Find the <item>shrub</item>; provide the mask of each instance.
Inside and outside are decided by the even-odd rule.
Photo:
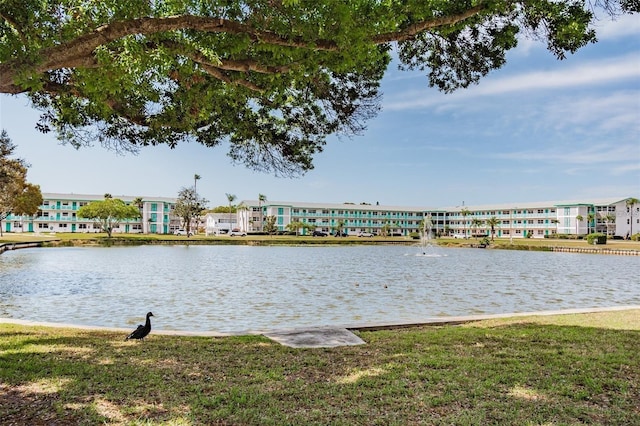
[[[606,244],[606,242],[607,238],[605,234],[599,233],[593,233],[586,236],[586,237],[588,244]]]

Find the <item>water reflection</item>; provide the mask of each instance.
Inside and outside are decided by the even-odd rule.
[[[416,256],[415,248],[389,246],[313,247],[191,246],[143,246],[137,247],[31,249],[7,252],[0,256],[0,316],[32,320],[120,327],[135,325],[148,310],[156,315],[155,327],[162,329],[230,332],[312,325],[345,325],[418,321],[438,316],[520,312],[543,310],[640,304],[640,287],[627,278],[637,274],[639,258],[603,255],[436,248],[438,256]]]

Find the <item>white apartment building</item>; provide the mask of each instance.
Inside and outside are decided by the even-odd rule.
[[[403,207],[348,203],[338,204],[245,200],[240,203],[244,208],[238,211],[239,228],[249,233],[261,231],[268,215],[275,217],[278,231],[285,231],[288,224],[292,222],[307,223],[316,230],[331,233],[341,224],[344,232],[353,236],[363,231],[380,234],[385,226],[391,235],[406,236],[420,232],[422,220],[427,216],[431,217],[433,232],[440,235],[461,235],[469,237],[475,235],[488,235],[491,231],[486,225],[486,220],[495,217],[500,223],[494,228],[495,236],[514,238],[542,238],[560,234],[569,235],[573,234],[584,235],[594,232],[601,232],[611,236],[626,237],[631,231],[640,233],[640,205],[636,204],[632,212],[626,204],[627,197],[578,201],[557,201],[434,208],[428,207]]]
[[[233,213],[232,214],[226,213],[208,213],[204,215],[205,231],[206,235],[216,235],[227,234],[231,230],[238,227],[237,214]]]
[[[43,193],[43,203],[35,216],[9,216],[3,224],[5,232],[33,232],[37,233],[52,232],[72,232],[87,233],[100,232],[100,227],[89,219],[81,219],[77,217],[77,210],[90,202],[104,200],[104,195],[81,194]],[[180,220],[172,214],[175,204],[175,198],[153,197],[138,197],[113,195],[113,198],[121,199],[127,204],[133,204],[139,198],[143,199],[139,207],[141,214],[141,218],[122,222],[112,231],[116,233],[150,233],[167,234],[172,232],[180,227]]]
[[[316,203],[246,200],[240,202],[237,214],[209,213],[203,217],[207,235],[219,234],[234,228],[250,233],[262,231],[267,217],[274,216],[278,231],[286,231],[289,224],[295,222],[307,223],[310,229],[333,233],[339,227],[349,235],[356,235],[360,232],[369,232],[379,235],[385,230],[388,235],[407,236],[421,231],[423,218],[430,216],[434,233],[440,235],[460,235],[470,237],[476,235],[488,235],[491,231],[486,225],[487,219],[496,218],[499,224],[494,229],[496,237],[519,238],[542,238],[557,235],[585,235],[594,231],[625,239],[629,233],[640,233],[640,204],[633,205],[633,211],[625,202],[630,198],[614,198],[571,201],[557,201],[445,207],[405,207],[347,203]],[[33,217],[10,216],[0,224],[5,232],[99,232],[99,228],[90,220],[77,218],[76,213],[80,207],[92,201],[103,200],[104,195],[43,193],[44,201],[37,215]],[[180,220],[173,214],[176,198],[140,197],[141,218],[121,223],[114,233],[136,233],[169,234],[181,227]],[[135,203],[138,197],[113,195],[129,204]]]

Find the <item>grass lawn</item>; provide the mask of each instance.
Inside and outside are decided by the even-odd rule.
[[[176,243],[213,244],[260,244],[264,245],[275,244],[293,245],[302,244],[383,244],[388,243],[416,245],[419,241],[406,237],[385,237],[361,238],[353,236],[341,238],[332,237],[288,236],[251,235],[244,237],[214,236],[196,235],[191,237],[157,234],[114,234],[111,240],[114,244]],[[608,250],[640,250],[640,241],[608,240],[606,245],[589,245],[586,240],[550,239],[535,239],[521,238],[515,239],[511,242],[508,238],[495,238],[490,246],[501,249],[533,247],[555,247],[598,248]],[[50,241],[60,245],[77,245],[108,244],[109,240],[105,233],[62,233],[37,235],[32,233],[6,233],[0,238],[0,242]],[[478,244],[479,240],[475,238],[464,239],[444,238],[439,238],[432,241],[435,245],[454,247],[462,247]]]
[[[281,346],[259,335],[217,338],[152,335],[144,342],[125,342],[123,333],[0,324],[0,423],[21,425],[50,424],[289,425],[306,424],[331,425],[585,425],[640,425],[640,309],[590,314],[530,317],[484,321],[457,326],[422,327],[358,332],[367,345],[322,349],[294,349]]]

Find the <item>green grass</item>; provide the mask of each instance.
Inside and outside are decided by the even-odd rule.
[[[0,415],[3,424],[160,424],[281,425],[285,424],[388,425],[446,424],[467,425],[525,425],[640,424],[640,309],[595,314],[513,318],[478,322],[459,326],[425,327],[359,332],[367,345],[324,349],[294,349],[281,346],[261,336],[213,338],[152,335],[144,342],[124,342],[122,333],[0,324]]]

